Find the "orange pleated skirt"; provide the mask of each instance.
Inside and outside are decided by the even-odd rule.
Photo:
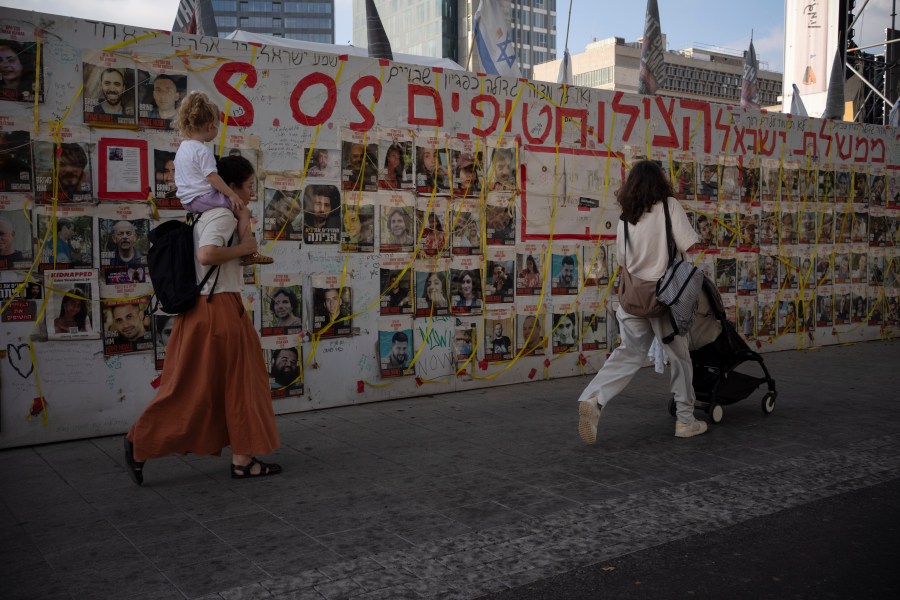
[[[221,292],[210,297],[200,296],[197,305],[187,312],[176,317],[168,345],[160,385],[155,397],[131,428],[127,436],[134,446],[134,458],[140,461],[175,454],[219,455],[223,447],[230,446],[234,454],[269,454],[280,445],[273,411],[267,371],[259,339],[237,293]]]

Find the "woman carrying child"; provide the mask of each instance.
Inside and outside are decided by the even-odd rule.
[[[132,426],[125,439],[125,456],[129,475],[137,485],[142,485],[144,461],[173,454],[219,455],[223,447],[231,446],[232,456],[230,475],[237,480],[279,474],[282,467],[257,460],[253,454],[271,454],[280,445],[270,394],[268,374],[258,336],[242,303],[243,272],[241,257],[253,255],[257,249],[256,240],[249,235],[234,245],[229,245],[238,222],[227,207],[216,207],[194,225],[196,281],[200,282],[208,270],[217,265],[220,271],[205,284],[196,305],[188,311],[177,316],[170,336],[160,386],[154,399]],[[254,169],[244,157],[228,156],[218,162],[218,171],[229,190],[244,205],[253,198]],[[214,294],[209,294],[216,279]]]
[[[231,210],[238,219],[237,237],[242,242],[248,237],[252,237],[249,209],[236,193],[226,184],[217,172],[214,155],[207,144],[216,138],[218,132],[219,110],[204,93],[193,91],[182,101],[175,123],[183,138],[175,157],[175,181],[179,198],[186,211],[196,214],[201,214],[213,208],[220,207]],[[272,264],[273,258],[255,252],[241,258],[242,265],[259,264]]]

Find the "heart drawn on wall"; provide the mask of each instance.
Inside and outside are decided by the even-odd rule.
[[[34,366],[30,359],[30,355],[27,351],[29,347],[28,344],[22,344],[18,346],[7,344],[7,352],[9,363],[23,379],[27,379],[33,372]],[[23,357],[22,351],[24,348],[26,351]]]

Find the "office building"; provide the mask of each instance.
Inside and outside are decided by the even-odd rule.
[[[375,0],[378,11],[393,50],[400,53],[450,58],[462,65],[467,63],[471,46],[473,21],[479,0]],[[556,0],[509,0],[512,36],[523,76],[530,77],[533,65],[556,58]],[[353,0],[353,46],[367,47],[365,0]]]
[[[220,37],[224,37],[236,29],[278,37],[324,43],[334,43],[335,32],[334,13],[334,0],[311,0],[303,2],[291,1],[237,0],[211,0]]]
[[[709,47],[695,47],[665,53],[666,78],[658,93],[664,96],[698,99],[714,102],[739,104],[741,91],[744,59],[742,52]],[[623,38],[614,37],[589,43],[583,53],[571,54],[574,85],[630,92],[637,92],[641,49],[640,42],[626,43]],[[770,71],[764,61],[759,62],[758,83],[760,102],[763,107],[777,105],[782,91],[782,74]],[[543,81],[557,81],[560,61],[556,60],[535,66],[534,78]]]

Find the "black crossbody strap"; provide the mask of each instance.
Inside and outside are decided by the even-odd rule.
[[[209,269],[201,281],[197,288],[199,293],[206,284],[214,272],[218,271],[218,265],[215,265],[213,268]],[[191,223],[193,229],[199,221],[202,216],[202,214],[194,218],[193,212],[189,216]],[[218,275],[216,276],[216,283],[218,279]],[[214,281],[213,290],[215,287],[215,283]]]
[[[675,260],[676,254],[676,247],[672,230],[672,226],[670,214],[668,208],[668,200],[667,198],[663,200],[665,220],[666,230],[667,249],[669,258],[668,265],[672,265]]]

